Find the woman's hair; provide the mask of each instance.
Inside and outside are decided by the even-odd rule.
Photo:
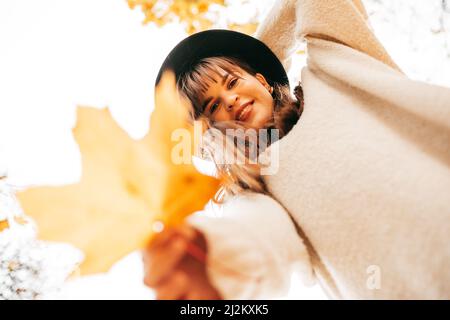
[[[288,85],[283,85],[276,83],[272,83],[273,88],[272,95],[274,101],[273,116],[265,125],[263,129],[266,129],[268,140],[263,143],[257,136],[255,145],[248,135],[242,135],[242,130],[254,129],[239,121],[229,121],[215,122],[205,117],[201,99],[208,88],[208,81],[214,81],[212,74],[220,75],[219,70],[221,69],[233,75],[241,68],[252,76],[256,75],[257,71],[241,60],[229,57],[209,57],[201,60],[188,71],[180,76],[177,83],[177,87],[180,93],[191,102],[192,106],[190,113],[193,120],[202,120],[213,137],[202,139],[201,155],[215,163],[219,177],[223,178],[223,183],[214,200],[220,203],[226,196],[237,194],[245,190],[249,190],[260,193],[269,193],[260,173],[261,168],[260,164],[248,160],[256,157],[272,142],[270,138],[273,129],[278,129],[278,139],[287,134],[297,122],[303,110],[303,92],[300,82],[294,89],[295,98],[291,96]],[[246,158],[245,163],[227,163],[226,159],[231,159],[236,159]],[[225,154],[223,148],[224,143],[229,146],[233,144],[234,148],[225,148]],[[241,130],[226,130],[228,129],[243,129]],[[256,154],[251,152],[256,149]]]

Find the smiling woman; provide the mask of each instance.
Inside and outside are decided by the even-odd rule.
[[[262,74],[256,72],[249,66],[243,62],[237,60],[224,57],[212,57],[201,60],[193,70],[180,79],[180,85],[181,89],[189,99],[196,101],[194,106],[196,114],[205,114],[210,119],[215,122],[224,121],[239,121],[243,122],[247,125],[256,128],[261,128],[272,118],[275,101],[272,95],[273,89]],[[201,95],[195,94],[201,91]]]
[[[180,90],[193,104],[193,114],[195,119],[205,114],[213,123],[227,121],[238,121],[248,127],[259,129],[265,127],[274,126],[280,129],[281,125],[286,119],[282,121],[276,121],[283,115],[282,111],[290,110],[289,115],[292,119],[291,124],[297,122],[302,110],[302,95],[297,96],[297,102],[290,95],[288,86],[277,83],[269,84],[270,80],[241,60],[237,58],[220,56],[222,57],[209,57],[201,60],[187,72],[178,79],[178,86]],[[301,92],[300,84],[296,87],[296,92]],[[285,128],[284,133],[291,128]]]
[[[256,129],[272,131],[278,130],[277,137],[281,138],[293,127],[300,117],[303,109],[303,93],[300,82],[294,90],[295,98],[289,92],[289,85],[273,81],[237,57],[214,56],[203,58],[180,76],[177,83],[180,93],[193,103],[191,112],[193,119],[203,118],[211,129],[216,129],[224,135],[224,139],[228,139],[234,147],[224,152],[217,152],[223,148],[214,140],[205,140],[203,148],[209,154],[209,158],[215,162],[219,173],[229,178],[228,182],[223,187],[221,195],[228,194],[236,194],[244,189],[248,189],[259,192],[265,192],[265,188],[260,178],[260,167],[246,163],[238,165],[230,163],[225,164],[225,158],[237,159],[239,153],[247,155],[251,152],[249,146],[249,141],[242,141],[241,131],[232,129]],[[267,146],[266,142],[257,141],[257,155]]]

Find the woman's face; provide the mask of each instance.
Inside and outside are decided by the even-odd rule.
[[[254,76],[239,68],[231,74],[219,68],[219,74],[211,74],[211,77],[216,81],[210,82],[207,90],[201,100],[205,116],[216,122],[234,120],[242,122],[251,127],[257,128],[262,128],[268,120],[272,119],[274,100],[271,94],[272,89],[267,82],[263,75],[258,73]]]

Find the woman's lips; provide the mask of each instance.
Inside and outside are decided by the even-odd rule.
[[[238,121],[246,121],[249,117],[251,113],[253,106],[253,100],[252,102],[248,104],[241,110],[240,111],[237,118]]]

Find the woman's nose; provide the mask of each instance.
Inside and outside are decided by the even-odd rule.
[[[226,110],[229,112],[231,112],[236,105],[239,98],[237,95],[233,95],[233,96],[228,97],[226,101],[225,99],[226,105]]]

